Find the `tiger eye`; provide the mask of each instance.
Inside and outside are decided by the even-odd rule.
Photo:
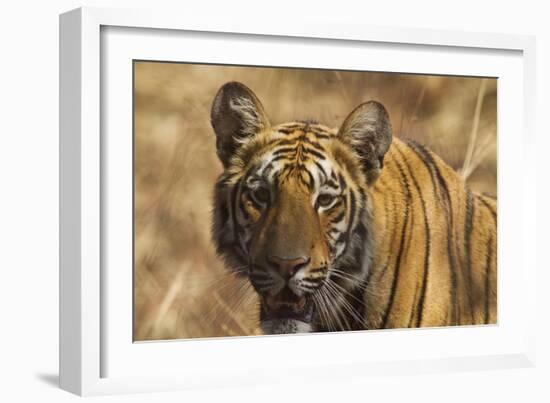
[[[264,188],[257,188],[259,189],[255,189],[252,193],[253,196],[258,202],[265,203],[269,202],[270,198],[270,194],[268,190]]]
[[[334,201],[336,198],[336,196],[328,194],[321,194],[317,199],[317,204],[321,207],[327,207],[331,205]]]

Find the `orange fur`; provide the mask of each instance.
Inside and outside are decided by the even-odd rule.
[[[496,201],[471,192],[471,219],[466,206],[469,190],[457,174],[437,156],[427,150],[417,152],[414,148],[395,138],[385,160],[385,167],[375,185],[369,192],[374,202],[373,210],[376,251],[365,299],[367,310],[367,328],[393,328],[496,323],[496,244]],[[397,256],[401,247],[402,255]],[[467,221],[471,222],[471,232]]]

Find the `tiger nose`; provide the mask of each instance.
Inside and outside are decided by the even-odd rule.
[[[295,275],[298,270],[306,265],[310,262],[310,257],[305,257],[303,256],[295,258],[285,258],[277,256],[272,255],[268,256],[268,260],[278,271],[284,279],[288,279]]]

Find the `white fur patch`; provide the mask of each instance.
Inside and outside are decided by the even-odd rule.
[[[283,334],[304,333],[308,333],[312,331],[312,325],[307,323],[293,319],[277,319],[264,321],[261,324],[262,329],[265,334]]]

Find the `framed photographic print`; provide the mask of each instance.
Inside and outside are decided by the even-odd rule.
[[[528,312],[532,312],[535,266],[527,237],[534,227],[532,191],[528,181],[531,129],[530,97],[534,87],[532,37],[374,28],[311,22],[299,25],[176,18],[166,13],[81,8],[61,15],[60,266],[60,381],[63,388],[79,394],[99,394],[263,383],[292,378],[296,373],[318,380],[371,374],[530,366],[533,359],[532,326]]]

